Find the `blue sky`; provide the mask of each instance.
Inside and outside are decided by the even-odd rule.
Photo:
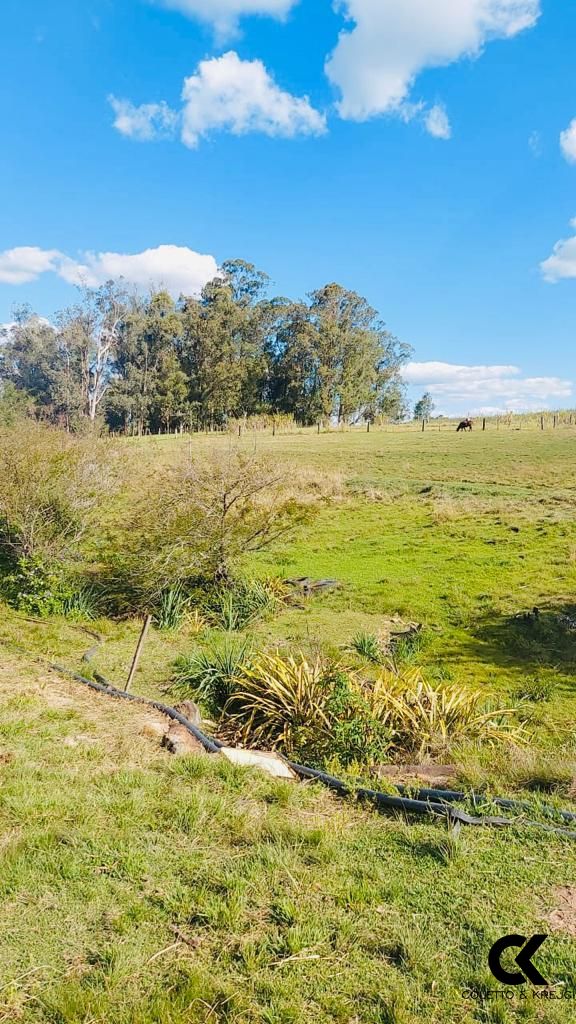
[[[0,321],[10,321],[12,305],[28,301],[45,317],[74,299],[74,281],[94,282],[118,272],[145,288],[149,281],[193,291],[228,257],[242,256],[270,273],[276,292],[297,297],[333,279],[366,295],[395,334],[415,347],[407,375],[414,394],[431,387],[438,409],[466,413],[480,409],[559,407],[572,404],[575,378],[576,229],[576,5],[555,0],[344,0],[99,0],[4,0],[0,17],[0,98],[3,130],[0,157]]]

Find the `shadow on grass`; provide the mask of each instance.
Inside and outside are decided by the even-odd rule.
[[[551,604],[511,616],[499,616],[489,613],[480,618],[474,630],[475,637],[500,661],[505,660],[506,664],[517,662],[529,666],[576,667],[576,603]]]
[[[447,661],[461,659],[463,654],[469,655],[472,659],[503,668],[519,668],[530,671],[545,668],[553,668],[565,674],[576,672],[576,602],[570,603],[549,604],[510,616],[500,615],[492,610],[479,614],[474,623],[466,629],[466,639],[458,640],[453,649],[443,649],[443,656]]]

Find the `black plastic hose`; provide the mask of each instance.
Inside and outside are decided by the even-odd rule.
[[[59,664],[50,662],[49,667],[53,670],[87,686],[95,691],[114,698],[126,700],[153,708],[185,727],[202,745],[209,753],[216,753],[224,746],[220,741],[207,737],[199,728],[176,709],[160,702],[145,698],[117,688],[112,685],[100,675],[94,680],[89,679]]]
[[[494,816],[473,816],[453,804],[469,800],[486,803],[488,798],[473,794],[447,790],[421,789],[413,796],[401,795],[409,790],[404,786],[397,786],[398,796],[362,787],[351,789],[347,783],[326,773],[284,759],[286,764],[301,778],[318,781],[342,797],[352,797],[372,804],[381,810],[402,812],[408,814],[442,817],[458,829],[462,824],[476,826],[508,827],[521,825],[576,839],[576,831],[531,820]],[[38,659],[52,670],[109,697],[125,700],[151,707],[180,724],[210,753],[217,753],[224,745],[219,740],[209,737],[174,707],[118,689],[98,673],[95,679],[89,679],[57,663]],[[527,803],[503,798],[495,798],[490,802],[507,809],[523,811],[531,809]],[[547,806],[543,812],[550,815],[558,814],[565,821],[576,820],[576,814]],[[104,639],[93,633],[99,642],[84,655],[83,661],[91,661]]]
[[[449,802],[463,802],[468,800],[474,804],[485,804],[490,803],[502,808],[521,812],[533,810],[529,802],[497,797],[490,797],[473,791],[469,794],[457,791],[420,788],[414,794],[415,798],[420,800],[437,799]],[[544,815],[552,817],[556,815],[566,821],[576,821],[576,813],[555,808],[551,805],[543,804],[540,809]],[[401,793],[411,792],[410,788],[403,785],[394,784],[396,789]]]
[[[371,803],[382,809],[399,810],[412,814],[442,816],[452,823],[501,827],[520,825],[535,828],[576,839],[576,832],[531,820],[523,820],[519,821],[505,817],[493,816],[473,816],[452,805],[454,801],[443,802],[443,791],[428,790],[420,791],[415,798],[400,796],[394,796],[362,787],[353,790],[343,781],[319,771],[288,761],[289,766],[301,777],[319,781],[342,796],[352,796]],[[459,794],[462,801],[469,799],[465,794]]]

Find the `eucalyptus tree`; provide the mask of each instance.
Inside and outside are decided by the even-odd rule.
[[[399,370],[411,351],[388,332],[375,311],[362,296],[333,283],[310,294],[308,303],[295,303],[288,307],[278,329],[274,351],[275,380],[272,392],[278,407],[309,423],[322,419],[350,420],[365,417],[371,418],[384,411],[393,391],[397,398],[401,385]]]
[[[415,420],[429,420],[435,407],[432,396],[429,392],[425,392],[422,396],[416,403],[414,407],[414,411],[413,415]]]
[[[173,298],[165,291],[153,292],[145,298],[135,297],[123,322],[116,350],[113,376],[106,402],[106,418],[111,426],[122,429],[127,433],[142,435],[146,430],[151,429],[153,415],[157,419],[161,401],[159,396],[166,393],[168,366],[172,373],[175,359],[180,367],[179,352],[182,323],[179,309]],[[160,413],[160,420],[165,423],[165,417]],[[180,389],[183,381],[179,377],[178,384]]]
[[[205,286],[199,299],[191,298],[183,300],[181,357],[183,369],[189,377],[191,407],[196,410],[199,422],[204,424],[221,425],[230,417],[251,414],[259,404],[266,369],[265,348],[269,303],[264,297],[268,279],[250,264],[237,260],[224,263],[219,276]]]

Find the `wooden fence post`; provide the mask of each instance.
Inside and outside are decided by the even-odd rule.
[[[134,678],[139,662],[146,638],[147,633],[152,620],[152,615],[147,615],[143,626],[136,650],[132,662],[128,678],[125,687],[125,693],[129,690]]]
[[[544,417],[545,416],[541,415],[540,420],[541,429],[543,432],[544,428]]]
[[[557,418],[556,413],[553,418],[553,427],[556,428],[557,424]]]
[[[425,424],[426,422],[424,418],[422,420],[422,432],[426,431],[425,430]]]
[[[482,429],[484,432],[486,429],[486,418],[483,418],[483,422]]]

